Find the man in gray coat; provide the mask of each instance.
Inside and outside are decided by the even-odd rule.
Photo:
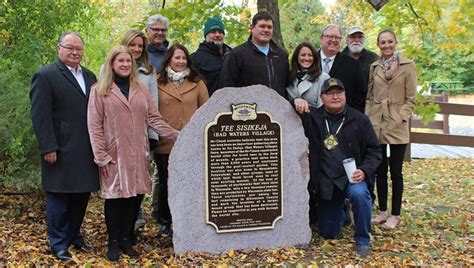
[[[89,250],[93,247],[84,240],[80,230],[89,199],[90,193],[99,189],[99,182],[98,169],[94,162],[87,125],[87,108],[91,85],[96,82],[96,76],[90,71],[80,65],[84,52],[84,44],[82,38],[78,33],[66,32],[59,37],[57,46],[58,58],[55,62],[42,68],[32,76],[30,96],[32,120],[38,143],[41,156],[42,186],[46,194],[46,205],[48,237],[53,255],[61,260],[68,260],[72,257],[67,248],[72,245],[79,250]]]

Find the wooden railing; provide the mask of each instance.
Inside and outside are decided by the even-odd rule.
[[[427,144],[442,145],[457,146],[474,147],[474,136],[454,135],[449,134],[449,115],[453,115],[474,116],[474,105],[458,104],[448,103],[448,97],[446,93],[443,93],[442,95],[435,98],[435,102],[440,106],[440,111],[437,113],[443,115],[443,119],[433,121],[426,125],[423,124],[420,119],[413,117],[410,122],[410,142],[413,143]],[[438,134],[434,133],[430,133],[414,132],[412,128],[438,129],[443,132]],[[405,154],[405,160],[411,160],[411,154],[410,143]]]

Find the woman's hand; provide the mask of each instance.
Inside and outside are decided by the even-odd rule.
[[[309,106],[307,101],[301,98],[295,98],[294,101],[295,108],[298,113],[310,112],[309,111]]]
[[[107,178],[109,174],[109,170],[108,169],[109,165],[114,164],[115,164],[117,163],[113,160],[111,160],[107,165],[100,167],[100,171],[102,179],[103,178]]]

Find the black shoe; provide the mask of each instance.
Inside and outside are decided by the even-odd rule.
[[[112,240],[114,241],[110,241],[108,245],[107,257],[110,261],[114,261],[114,262],[119,260],[119,244],[117,240]]]
[[[160,233],[162,237],[168,237],[170,232],[170,226],[168,225],[162,225],[160,228]]]
[[[133,249],[131,245],[129,240],[127,239],[121,239],[119,243],[119,247],[125,255],[127,255],[133,258],[135,258],[139,257],[139,253]]]
[[[72,256],[68,250],[66,248],[65,250],[61,250],[57,252],[54,253],[54,256],[58,259],[62,261],[67,261],[71,259],[72,257]]]
[[[78,250],[87,251],[91,251],[93,248],[92,244],[88,243],[89,242],[82,241],[81,243],[73,244],[74,248]]]

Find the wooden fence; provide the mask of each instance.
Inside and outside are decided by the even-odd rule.
[[[458,104],[448,103],[448,96],[446,93],[442,93],[442,95],[435,98],[435,103],[439,104],[440,110],[438,113],[443,115],[443,119],[430,122],[426,127],[419,118],[413,117],[410,121],[410,142],[413,143],[427,144],[442,145],[457,146],[474,147],[474,136],[453,135],[449,134],[449,115],[453,115],[474,116],[474,105]],[[441,134],[414,132],[413,128],[437,129],[442,130]],[[405,156],[405,160],[411,160],[411,149],[409,143]]]

